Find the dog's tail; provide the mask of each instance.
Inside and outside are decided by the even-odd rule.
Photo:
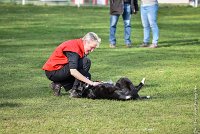
[[[136,89],[138,93],[142,87],[143,87],[145,82],[145,78],[143,78],[141,82],[140,82],[138,86],[136,86]]]
[[[152,97],[148,96],[140,96],[140,99],[150,99]]]

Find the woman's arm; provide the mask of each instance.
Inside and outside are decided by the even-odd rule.
[[[70,69],[70,72],[72,76],[73,76],[77,79],[86,83],[90,85],[95,86],[101,83],[97,82],[94,82],[88,79],[84,76],[76,69]]]

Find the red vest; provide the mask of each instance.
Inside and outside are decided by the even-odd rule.
[[[67,58],[63,53],[63,51],[68,51],[77,53],[80,57],[81,58],[83,58],[84,54],[84,47],[82,39],[73,39],[75,40],[71,40],[64,42],[57,47],[47,61],[42,68],[44,70],[52,71],[54,70],[58,70],[64,66],[64,65],[68,63],[68,59]]]

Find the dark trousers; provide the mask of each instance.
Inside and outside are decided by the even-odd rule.
[[[70,90],[73,86],[74,83],[76,79],[70,74],[69,64],[65,64],[67,65],[64,65],[61,69],[52,71],[45,71],[47,78],[52,81],[56,83],[58,83],[62,85],[65,89],[66,90]],[[83,75],[89,79],[91,79],[91,75],[90,75],[89,71],[91,64],[91,62],[89,58],[85,57],[81,59],[79,59],[78,64],[78,71]]]

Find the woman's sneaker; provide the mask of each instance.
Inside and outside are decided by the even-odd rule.
[[[151,48],[157,48],[159,46],[156,44],[152,44],[148,47]]]
[[[116,48],[116,45],[114,44],[110,44],[110,48]]]
[[[52,82],[50,85],[50,87],[53,91],[53,95],[56,96],[61,96],[61,92],[60,94],[62,85],[58,83]]]
[[[142,47],[148,47],[148,43],[144,43],[144,42],[139,46]]]
[[[126,44],[127,49],[128,48],[131,48],[132,46],[131,42],[130,44]]]

